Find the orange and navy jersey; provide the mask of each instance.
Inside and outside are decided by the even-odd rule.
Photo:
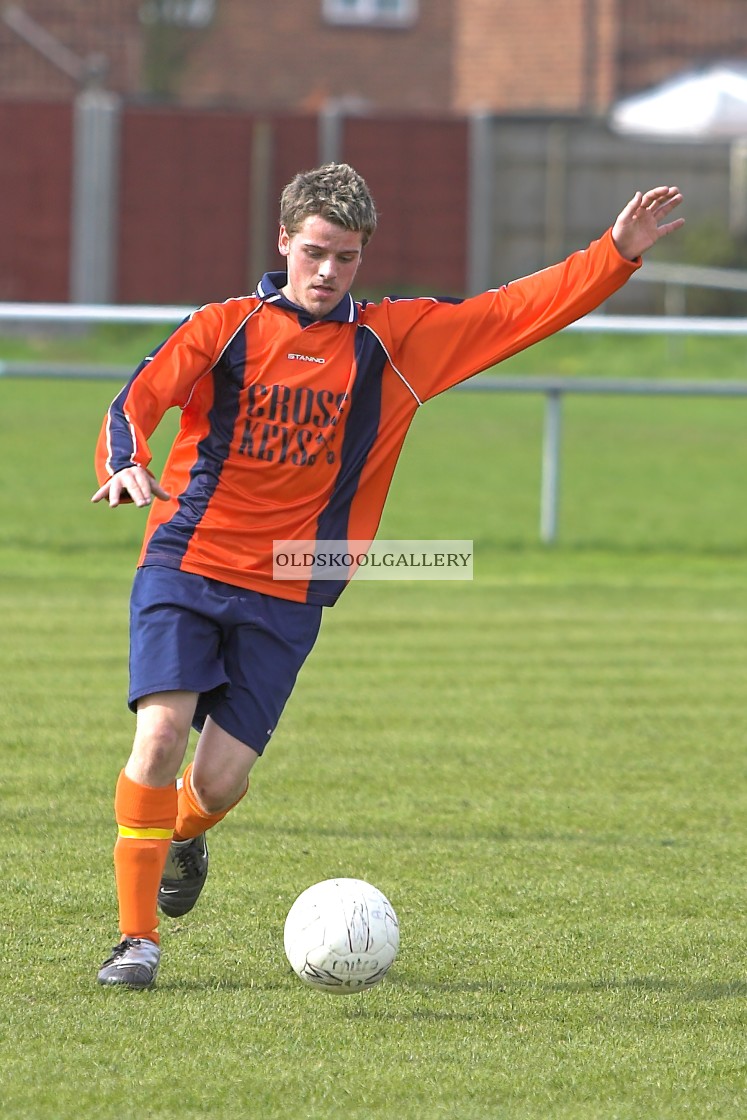
[[[190,315],[138,369],[110,406],[97,444],[96,465],[100,483],[128,465],[150,466],[149,440],[167,409],[179,407],[182,421],[159,480],[171,498],[151,505],[139,563],[165,565],[283,598],[332,605],[345,582],[273,580],[273,542],[374,539],[398,456],[413,416],[424,401],[553,333],[595,308],[627,280],[640,263],[622,259],[609,233],[561,263],[500,288],[458,302],[424,298],[356,303],[349,294],[325,319],[315,321],[281,294],[285,274],[266,274],[253,295],[204,306]]]

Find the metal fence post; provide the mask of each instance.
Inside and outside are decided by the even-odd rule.
[[[492,116],[484,111],[474,111],[469,118],[469,170],[467,292],[473,295],[487,290],[494,286],[494,242],[493,201]]]
[[[115,299],[116,253],[118,230],[118,200],[120,100],[117,95],[98,89],[86,89],[77,95],[74,107],[73,182],[72,199],[70,281],[70,298],[75,304],[109,304]]]
[[[248,271],[246,290],[251,292],[266,269],[271,233],[274,227],[271,211],[271,196],[273,145],[273,125],[268,119],[255,120],[252,131],[249,224],[249,243],[247,255]]]
[[[549,389],[546,394],[546,402],[542,460],[540,535],[542,543],[551,544],[557,540],[559,517],[560,480],[560,460],[562,425],[562,392],[558,389]]]
[[[744,236],[747,232],[747,139],[741,138],[732,141],[730,147],[730,169],[729,184],[730,192],[729,215],[729,224],[730,232],[735,236]]]
[[[321,166],[330,163],[340,162],[342,158],[345,109],[343,102],[338,99],[329,99],[322,107],[318,116],[318,161]]]

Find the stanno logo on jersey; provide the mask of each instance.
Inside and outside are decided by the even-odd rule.
[[[318,364],[325,364],[326,359],[322,357],[317,357],[304,354],[294,353],[288,353],[286,357],[290,360],[310,362]]]

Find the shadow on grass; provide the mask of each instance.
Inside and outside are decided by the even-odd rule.
[[[443,1010],[436,1008],[421,1007],[410,1010],[399,1005],[391,1008],[368,1005],[358,1002],[353,1006],[344,1004],[347,1017],[372,1019],[385,1021],[395,1019],[411,1021],[468,1023],[489,1018],[505,1018],[504,1010],[512,1008],[514,999],[549,996],[564,992],[581,997],[598,995],[605,992],[628,992],[639,993],[658,992],[674,996],[684,1002],[710,1002],[722,999],[745,999],[747,995],[747,979],[696,982],[678,981],[646,976],[620,979],[577,981],[565,983],[485,982],[443,983],[409,982],[400,977],[387,980],[387,984],[403,992],[409,991],[438,998],[448,993],[481,996],[492,1001],[490,1005],[480,1001],[471,1011]],[[491,1006],[495,1006],[496,1014],[492,1015]]]
[[[704,981],[696,982],[674,981],[659,977],[644,976],[619,979],[618,978],[560,983],[545,986],[551,991],[586,994],[598,991],[614,991],[673,992],[693,1001],[708,1001],[731,998],[747,998],[747,979],[735,979],[720,981]]]
[[[677,981],[655,976],[614,977],[564,982],[538,983],[503,981],[470,981],[437,983],[421,981],[409,982],[401,977],[392,977],[387,983],[398,988],[438,996],[448,993],[480,994],[491,996],[511,998],[531,994],[552,993],[585,996],[600,993],[612,993],[627,992],[675,994],[685,1000],[709,1002],[719,1000],[747,997],[747,978],[737,978],[722,980]]]
[[[402,830],[387,829],[387,839],[401,842],[432,841],[449,845],[463,843],[472,844],[484,842],[511,844],[572,844],[593,847],[630,848],[689,847],[689,842],[666,836],[648,836],[598,833],[543,830],[530,831],[514,831],[501,827],[481,827],[471,823],[462,830],[445,828],[439,823],[438,827],[420,827],[414,825]],[[369,829],[316,825],[312,827],[288,824],[276,825],[255,819],[252,823],[253,832],[267,836],[296,837],[310,845],[322,838],[349,841],[381,840],[381,830],[373,827]]]
[[[517,539],[499,540],[475,537],[474,544],[476,555],[525,555],[529,557],[566,556],[571,557],[597,554],[614,557],[619,556],[645,558],[658,558],[662,560],[681,560],[683,556],[713,559],[745,559],[745,541],[739,540],[717,543],[708,540],[684,539],[626,541],[607,537],[591,538],[584,540],[561,540],[550,546],[538,544],[535,540]]]
[[[243,980],[239,978],[231,979],[182,977],[166,980],[159,978],[156,985],[151,991],[172,994],[236,992],[244,993],[259,992],[278,992],[287,991],[289,984],[279,981],[259,982],[250,978]]]
[[[747,998],[747,977],[721,980],[676,981],[654,976],[638,976],[622,978],[602,978],[565,982],[535,984],[521,981],[461,981],[440,983],[421,981],[409,981],[401,976],[393,976],[386,979],[386,986],[405,996],[409,994],[437,998],[450,994],[479,996],[508,1004],[519,997],[565,994],[582,997],[608,993],[649,993],[672,994],[687,1002],[713,1002],[718,1000]],[[335,1003],[353,1015],[382,1020],[399,1019],[434,1021],[473,1021],[484,1019],[489,1012],[484,1003],[476,1004],[473,1011],[444,1010],[419,1007],[407,1010],[398,1003],[395,1008],[364,1003],[367,993],[352,993],[360,998]],[[199,993],[237,992],[247,994],[253,992],[287,992],[294,978],[290,976],[282,980],[258,982],[254,980],[182,977],[168,980],[160,979],[155,988],[146,990],[151,994],[173,995]]]

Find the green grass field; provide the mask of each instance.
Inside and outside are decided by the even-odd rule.
[[[475,539],[473,583],[359,583],[332,609],[246,802],[213,832],[211,877],[196,911],[175,923],[163,919],[164,957],[157,989],[143,993],[99,989],[94,974],[117,936],[111,860],[113,782],[129,751],[133,722],[125,707],[127,597],[143,521],[138,510],[92,507],[92,445],[113,384],[0,379],[0,441],[4,483],[0,532],[2,834],[2,909],[0,913],[0,1112],[9,1118],[341,1120],[654,1120],[713,1117],[741,1120],[747,1111],[747,1003],[744,702],[747,671],[746,402],[587,397],[566,402],[561,535],[553,549],[537,544],[542,402],[536,397],[450,393],[427,406],[415,421],[382,526],[382,536]],[[337,874],[368,878],[388,894],[402,921],[402,952],[385,983],[365,995],[334,999],[303,988],[284,961],[281,929],[291,901],[309,884]],[[673,356],[662,341],[564,337],[536,349],[512,365],[531,372],[718,378],[745,376],[745,341],[693,340]]]

